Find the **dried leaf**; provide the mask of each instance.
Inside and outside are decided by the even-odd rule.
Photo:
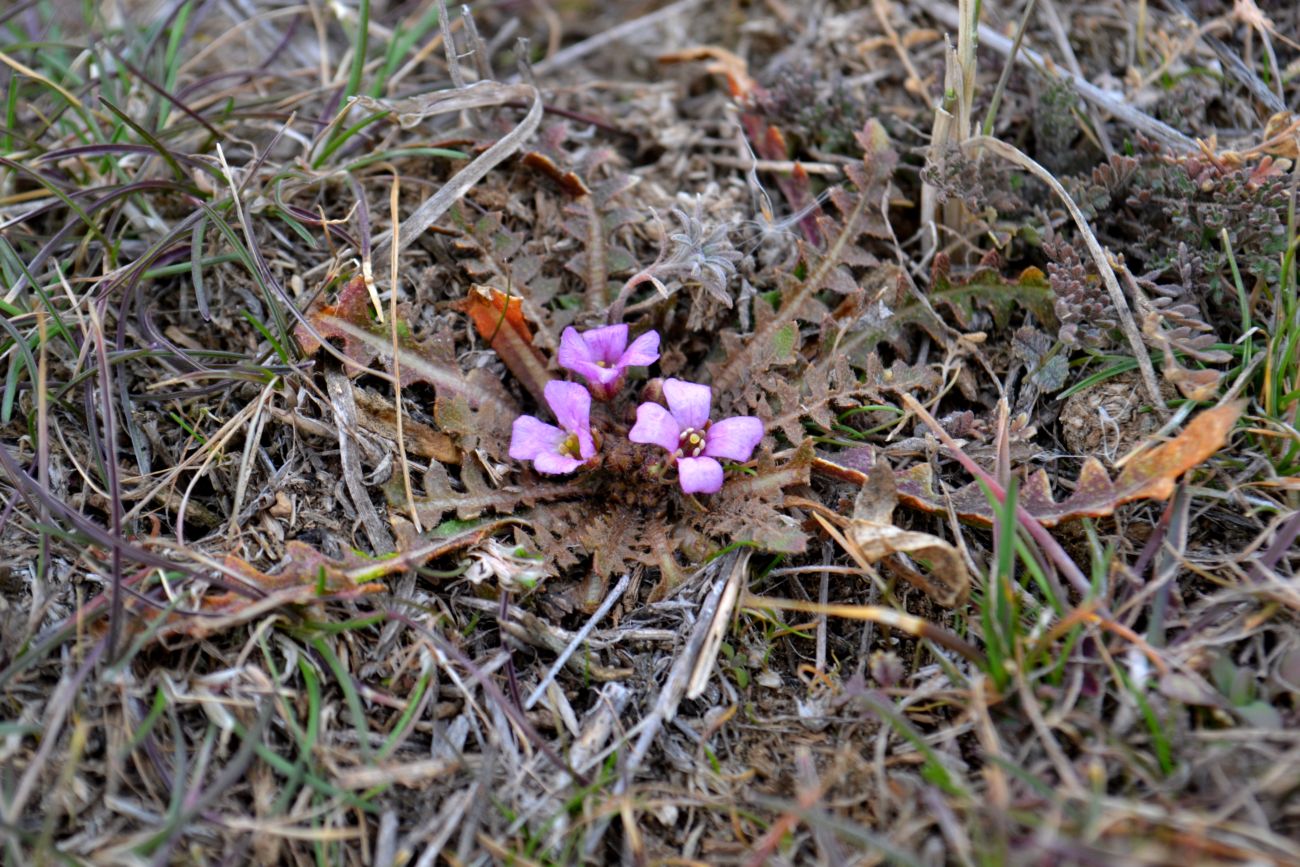
[[[362,277],[356,276],[341,290],[337,304],[321,306],[307,313],[316,335],[300,323],[294,332],[305,354],[312,355],[322,347],[319,338],[341,340],[343,354],[364,369],[379,357],[390,372],[398,365],[403,387],[419,382],[432,386],[441,399],[462,394],[473,409],[490,408],[498,415],[512,419],[519,412],[503,389],[463,375],[448,350],[436,338],[420,343],[415,340],[405,319],[398,323],[399,338],[394,365],[394,351],[389,327],[371,320],[367,304],[368,294]],[[349,368],[349,376],[356,376],[362,371],[357,368]]]
[[[881,461],[869,472],[855,503],[854,516],[843,533],[850,553],[861,565],[872,565],[900,554],[921,565],[922,570],[892,560],[891,567],[941,605],[951,608],[964,602],[969,593],[970,577],[960,553],[953,545],[931,534],[905,530],[894,525],[892,516],[898,497],[894,474],[887,462]]]
[[[704,45],[688,48],[677,52],[661,54],[657,58],[658,62],[664,65],[694,62],[705,60],[711,61],[705,68],[711,73],[723,75],[727,79],[730,93],[733,98],[742,102],[750,100],[759,86],[749,74],[745,60],[737,54],[719,46]]]
[[[1246,404],[1242,400],[1201,412],[1175,439],[1157,445],[1129,460],[1113,481],[1098,459],[1086,459],[1072,494],[1060,503],[1053,499],[1048,476],[1042,469],[1030,474],[1021,489],[1019,503],[1036,520],[1046,527],[1085,517],[1104,517],[1113,513],[1120,505],[1143,499],[1165,500],[1172,494],[1176,478],[1214,455],[1226,442],[1227,437]],[[982,488],[974,482],[944,495],[935,491],[931,464],[920,463],[897,476],[898,501],[911,508],[946,515],[949,504],[961,520],[991,527],[995,517]],[[864,485],[877,460],[871,449],[858,449],[829,458],[817,457],[813,469],[835,478]]]
[[[386,585],[379,582],[358,583],[348,572],[372,562],[349,552],[343,561],[333,561],[298,539],[286,543],[284,567],[275,574],[264,573],[234,555],[226,555],[225,569],[267,594],[261,598],[251,598],[247,595],[229,592],[204,596],[201,601],[202,609],[210,616],[200,618],[171,615],[170,622],[159,634],[204,638],[258,618],[286,605],[307,605],[325,596],[349,599],[364,595],[387,591]]]
[[[308,356],[314,355],[321,347],[321,340],[341,339],[343,354],[363,367],[370,366],[377,354],[368,342],[355,335],[358,329],[380,334],[382,329],[369,318],[369,296],[363,276],[359,274],[348,281],[340,291],[336,304],[316,307],[308,311],[307,318],[315,329],[316,335],[300,322],[295,328],[295,335],[304,354]],[[348,327],[341,327],[339,323],[347,323]]]
[[[536,151],[525,153],[521,160],[523,165],[538,171],[555,183],[567,194],[572,197],[577,198],[589,195],[591,191],[581,177],[572,171],[566,171],[560,168],[550,156]]]
[[[403,414],[402,423],[402,437],[408,453],[421,457],[429,457],[443,463],[461,463],[461,453],[450,436]],[[396,408],[390,401],[364,388],[355,388],[354,395],[358,422],[363,428],[393,441],[397,440],[398,434]]]
[[[539,403],[545,403],[544,387],[552,378],[545,359],[532,342],[532,331],[523,315],[521,298],[509,296],[493,287],[476,284],[456,307],[469,315],[478,333],[493,349],[514,375]]]
[[[1171,352],[1166,351],[1165,364],[1162,372],[1166,380],[1176,386],[1181,394],[1190,401],[1203,402],[1211,400],[1217,395],[1224,376],[1221,371],[1210,369],[1190,369],[1180,364]]]
[[[1157,446],[1130,459],[1124,466],[1115,484],[1121,492],[1121,503],[1140,499],[1166,499],[1173,493],[1176,477],[1197,466],[1223,447],[1231,430],[1247,405],[1246,400],[1237,400],[1203,412],[1190,421],[1184,431],[1172,440]]]

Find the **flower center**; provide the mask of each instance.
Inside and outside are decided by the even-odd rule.
[[[686,428],[681,433],[679,437],[679,446],[675,453],[675,457],[699,457],[707,444],[704,429]]]
[[[557,452],[561,455],[577,458],[581,458],[579,440],[576,434],[571,434],[558,445]]]
[[[605,360],[597,360],[595,363],[598,367],[603,368],[608,368],[611,364]]]

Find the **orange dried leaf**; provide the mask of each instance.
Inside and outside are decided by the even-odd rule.
[[[1167,499],[1173,492],[1176,478],[1209,458],[1225,444],[1228,435],[1245,408],[1246,401],[1238,400],[1203,412],[1190,421],[1184,431],[1172,440],[1138,455],[1125,464],[1117,480],[1117,486],[1123,493],[1123,503],[1139,499]]]
[[[523,165],[538,171],[547,177],[561,188],[567,194],[575,198],[590,195],[591,191],[580,177],[572,171],[564,171],[547,155],[535,151],[524,154],[521,161]]]
[[[490,286],[474,284],[465,298],[456,304],[456,308],[469,316],[479,334],[494,350],[512,373],[539,403],[544,403],[544,387],[552,378],[543,355],[532,343],[532,332],[523,314],[522,301],[518,296],[510,296]]]
[[[733,99],[743,102],[750,100],[759,88],[757,84],[748,72],[746,61],[737,54],[719,46],[698,46],[675,52],[662,54],[657,58],[660,63],[667,65],[671,64],[710,61],[705,68],[711,73],[720,74],[726,78],[730,94]]]
[[[523,314],[521,297],[506,295],[493,287],[477,284],[472,287],[466,298],[457,304],[457,309],[467,312],[481,337],[490,342],[499,337],[502,331],[508,329],[517,333],[522,339],[531,344],[532,332]]]
[[[1071,495],[1058,503],[1053,499],[1048,476],[1042,469],[1030,473],[1020,489],[1019,505],[1046,528],[1083,517],[1104,517],[1113,513],[1120,505],[1143,499],[1167,499],[1173,492],[1176,478],[1194,468],[1221,449],[1246,404],[1241,400],[1201,412],[1178,436],[1131,458],[1113,481],[1098,459],[1087,458]],[[898,502],[910,508],[945,515],[950,506],[961,520],[991,527],[995,517],[983,489],[976,482],[944,494],[936,491],[930,464],[922,462],[897,475]],[[843,453],[834,458],[818,457],[813,467],[822,474],[863,485],[877,459],[870,449]]]

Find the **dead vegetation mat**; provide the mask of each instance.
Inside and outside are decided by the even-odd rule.
[[[0,13],[4,117],[0,129],[0,368],[0,848],[4,863],[1300,864],[1300,432],[1300,310],[1295,266],[1300,14],[1291,3],[726,2],[493,2],[450,13],[439,3],[12,3]],[[573,346],[615,325],[656,346],[653,363],[573,365]],[[559,436],[551,465],[521,447],[520,418]],[[723,439],[727,418],[763,431],[746,453]],[[709,417],[682,410],[687,383],[707,385]],[[671,414],[682,448],[639,433]],[[724,480],[696,486],[698,459]]]

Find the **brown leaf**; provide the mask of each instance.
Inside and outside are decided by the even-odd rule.
[[[1183,473],[1197,466],[1223,447],[1230,432],[1247,405],[1245,400],[1237,400],[1203,412],[1190,421],[1184,431],[1172,440],[1138,455],[1126,463],[1117,481],[1124,503],[1139,499],[1167,499],[1173,492],[1175,479]]]
[[[753,98],[754,94],[761,89],[749,75],[746,62],[742,57],[724,48],[717,46],[704,45],[692,47],[676,52],[662,54],[657,57],[658,62],[665,65],[703,61],[710,61],[705,67],[710,73],[721,74],[726,78],[731,96],[738,101],[745,102]]]
[[[461,453],[450,436],[403,414],[402,423],[402,437],[406,450],[416,456],[432,458],[442,463],[461,463]],[[398,439],[396,408],[390,401],[364,388],[356,388],[354,393],[358,422],[363,428],[393,441]]]
[[[358,329],[374,333],[381,333],[380,327],[369,318],[369,297],[363,276],[359,274],[348,281],[340,291],[336,304],[314,307],[308,311],[307,318],[315,329],[316,335],[302,323],[297,324],[294,333],[305,355],[314,355],[321,347],[321,339],[338,339],[342,341],[342,351],[346,356],[362,366],[369,366],[377,354],[372,345],[356,333]],[[345,323],[353,327],[344,327],[339,323]]]
[[[1212,400],[1217,393],[1223,378],[1223,372],[1211,369],[1190,369],[1179,364],[1173,354],[1167,350],[1163,372],[1165,379],[1175,385],[1183,396],[1192,401],[1201,402]]]
[[[1048,527],[1079,518],[1109,516],[1122,504],[1144,499],[1166,499],[1172,494],[1176,478],[1203,462],[1224,446],[1231,429],[1245,408],[1245,401],[1236,401],[1202,412],[1174,439],[1155,446],[1129,460],[1114,481],[1097,458],[1086,459],[1072,494],[1060,503],[1053,499],[1047,474],[1042,469],[1029,474],[1021,489],[1019,503],[1035,520]],[[897,475],[898,500],[909,508],[946,515],[949,504],[961,520],[985,526],[992,526],[995,516],[982,488],[975,482],[943,495],[935,490],[931,465],[923,462]],[[825,475],[863,485],[877,460],[871,449],[856,449],[830,457],[818,456],[813,468]]]
[[[869,473],[855,502],[854,516],[843,533],[848,551],[861,565],[872,565],[887,560],[891,570],[897,572],[943,606],[954,607],[964,602],[969,594],[970,577],[959,551],[947,541],[927,533],[904,530],[894,525],[891,515],[899,498],[894,475],[888,463],[881,461]],[[916,568],[895,558],[900,553],[922,567]]]
[[[487,383],[464,374],[456,363],[449,346],[435,338],[417,343],[405,319],[398,322],[398,344],[395,352],[389,326],[371,320],[366,304],[368,298],[363,279],[359,276],[350,280],[340,292],[337,304],[316,306],[306,314],[317,335],[300,323],[294,332],[305,354],[312,355],[322,347],[319,338],[341,340],[343,354],[362,367],[367,367],[377,358],[382,359],[389,371],[399,367],[402,387],[419,382],[432,386],[440,399],[448,400],[461,395],[474,410],[489,408],[493,416],[511,419],[518,414],[517,408],[497,383]],[[348,374],[355,377],[362,371],[358,368],[349,368]],[[509,420],[504,423],[508,431]]]
[[[589,195],[591,191],[580,177],[572,171],[564,171],[548,156],[539,152],[534,151],[525,153],[521,160],[522,164],[538,171],[555,183],[567,194],[575,198]]]

